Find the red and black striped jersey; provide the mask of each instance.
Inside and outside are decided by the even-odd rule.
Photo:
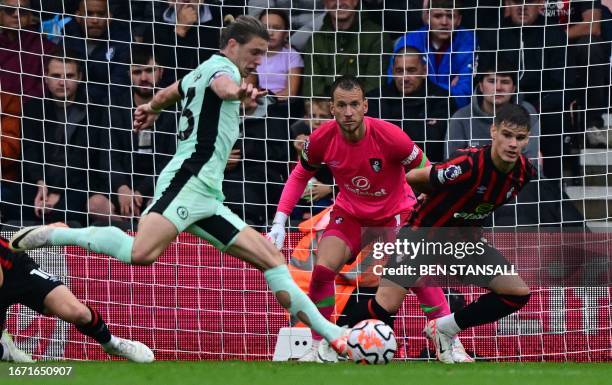
[[[444,162],[432,166],[430,174],[430,180],[433,190],[417,207],[410,221],[410,225],[415,228],[428,227],[482,227],[484,219],[488,217],[493,211],[507,202],[517,194],[536,174],[536,168],[521,154],[513,169],[507,173],[500,172],[494,165],[491,156],[491,145],[460,149],[450,158]]]
[[[8,239],[7,241],[4,237],[0,237],[0,265],[4,271],[12,270],[14,266],[15,262],[15,254],[9,247]]]

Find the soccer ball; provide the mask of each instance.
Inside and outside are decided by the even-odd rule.
[[[353,327],[348,337],[348,345],[351,350],[353,360],[358,363],[371,364],[386,364],[390,362],[396,351],[397,345],[394,333],[391,327],[379,320],[369,319],[360,322]]]

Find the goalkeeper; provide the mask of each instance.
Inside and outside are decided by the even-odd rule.
[[[134,115],[134,130],[140,130],[151,126],[162,110],[180,101],[183,108],[179,123],[177,152],[159,176],[153,201],[139,222],[138,233],[132,238],[116,227],[90,227],[81,229],[55,228],[48,226],[38,226],[21,229],[11,240],[11,248],[19,251],[50,245],[77,245],[92,251],[107,254],[129,264],[146,265],[153,263],[176,237],[184,230],[206,240],[220,250],[248,262],[263,272],[267,282],[281,305],[306,324],[316,330],[327,339],[335,350],[346,354],[346,339],[348,332],[326,320],[292,279],[282,254],[266,239],[225,206],[222,190],[223,172],[233,146],[239,135],[239,108],[241,100],[255,99],[266,94],[241,80],[256,69],[267,49],[269,37],[266,27],[257,19],[249,16],[241,16],[222,31],[220,53],[213,56],[179,81],[157,93],[149,103],[138,106]]]
[[[326,318],[330,319],[334,310],[334,282],[336,275],[346,263],[353,261],[364,245],[382,236],[388,241],[393,241],[397,230],[404,224],[411,213],[416,200],[413,192],[406,182],[405,170],[422,168],[429,163],[422,151],[399,127],[380,119],[364,117],[368,107],[363,87],[354,76],[342,76],[335,81],[331,89],[331,111],[335,119],[320,126],[305,143],[300,162],[292,172],[283,191],[269,236],[279,249],[283,246],[286,220],[301,196],[309,180],[323,163],[327,165],[336,181],[340,191],[329,221],[318,247],[317,261],[313,271],[308,294]],[[441,289],[437,287],[412,288],[429,320],[449,314],[450,310]],[[453,358],[458,362],[472,361],[465,352],[458,338],[453,340]],[[303,358],[304,361],[322,361],[315,348]],[[313,333],[313,347],[322,339],[317,333]],[[390,317],[386,322],[393,326]]]

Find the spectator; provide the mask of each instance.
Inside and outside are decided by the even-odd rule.
[[[26,97],[25,101],[30,97],[42,97],[43,83],[41,79],[43,71],[43,66],[41,55],[52,51],[54,45],[41,36],[33,22],[33,18],[29,0],[0,0],[0,88],[2,92],[17,95],[22,95]]]
[[[267,26],[270,36],[267,54],[257,68],[258,83],[260,88],[269,90],[273,94],[280,100],[286,100],[292,96],[298,95],[304,64],[300,54],[293,49],[288,43],[288,37],[290,25],[287,13],[281,10],[268,9],[263,11],[259,17],[263,24]]]
[[[130,32],[125,23],[114,20],[108,9],[108,0],[80,0],[75,19],[66,25],[64,41],[65,48],[78,56],[74,58],[86,62],[84,78],[87,82],[87,94],[91,101],[101,104],[109,101],[111,92],[121,92],[121,85],[129,84],[128,72]]]
[[[601,25],[602,13],[602,5],[600,0],[562,0],[549,4],[548,13],[552,16],[558,18],[560,24],[566,28],[567,38],[567,79],[574,80],[575,89],[570,99],[578,101],[577,109],[584,111],[581,115],[582,126],[576,128],[581,133],[586,128],[590,130],[602,129],[603,125],[602,115],[610,105],[609,95],[610,77],[609,54],[610,42],[603,42]],[[594,141],[593,145],[607,145],[607,136],[604,130],[600,143],[596,135],[591,137]]]
[[[518,103],[526,109],[531,115],[531,136],[528,144],[524,150],[525,155],[536,165],[539,160],[539,139],[540,131],[537,114],[534,107],[527,102],[519,102],[516,94],[517,76],[516,72],[506,68],[504,63],[498,63],[497,67],[494,61],[482,63],[476,92],[472,99],[472,103],[458,110],[451,119],[447,137],[448,141],[446,146],[445,159],[453,154],[456,150],[472,146],[478,146],[487,144],[491,142],[490,128],[496,111],[503,105],[509,103]]]
[[[357,7],[360,0],[325,0],[325,7],[327,11],[321,30],[314,33],[304,48],[305,55],[305,65],[304,69],[305,77],[302,94],[307,97],[327,95],[336,75],[345,74],[356,74],[362,77],[366,91],[380,87],[380,79],[383,48],[387,46],[387,37],[381,32],[381,27],[365,18],[360,19]]]
[[[89,201],[90,214],[98,214],[106,219],[111,215],[113,220],[129,219],[133,217],[138,217],[153,195],[156,176],[160,173],[176,151],[176,117],[172,112],[163,111],[151,129],[134,133],[132,129],[133,109],[138,106],[149,102],[153,97],[155,88],[159,86],[164,71],[153,59],[153,51],[150,46],[138,45],[132,49],[132,63],[130,73],[132,88],[130,93],[122,93],[114,100],[110,115],[111,127],[111,177],[113,194],[109,200],[107,196],[100,194],[93,195]]]
[[[60,55],[64,52],[60,49],[46,60],[45,73],[45,99],[32,99],[24,107],[22,131],[23,138],[24,196],[24,217],[42,220],[46,222],[63,221],[77,221],[82,224],[86,222],[87,203],[90,192],[108,192],[108,183],[102,171],[107,170],[107,110],[86,102],[85,89],[82,83],[83,73],[79,62],[70,56],[64,59]]]
[[[0,210],[4,221],[17,218],[21,200],[18,182],[22,181],[19,160],[21,156],[20,132],[22,104],[32,97],[41,97],[43,88],[42,76],[43,72],[42,54],[49,52],[53,49],[53,44],[48,41],[36,32],[37,28],[34,24],[30,0],[0,0],[0,143],[1,147],[0,178],[0,199],[1,205]]]
[[[315,26],[314,21],[323,17],[318,17],[324,15],[323,9],[323,0],[248,0],[248,8],[247,13],[252,16],[257,16],[265,9],[280,9],[289,10],[292,27],[298,29],[303,28],[312,31],[316,29]]]
[[[317,172],[309,184],[299,202],[292,212],[291,217],[298,220],[309,218],[332,204],[334,193],[333,187],[334,182],[332,174],[326,165],[322,165]],[[290,128],[293,145],[295,151],[294,160],[299,162],[299,157],[303,149],[304,145],[310,134],[320,126],[324,122],[333,118],[331,114],[328,99],[320,98],[313,98],[312,102],[308,101],[305,104],[305,114],[303,119],[293,124]]]
[[[413,46],[422,52],[427,53],[428,75],[434,83],[443,88],[450,91],[458,107],[463,107],[469,103],[472,90],[472,78],[476,37],[473,31],[465,30],[460,26],[462,21],[460,0],[430,0],[429,9],[423,10],[423,21],[427,25],[416,31],[406,33],[395,45],[393,52],[396,53],[406,46]],[[388,68],[388,75],[391,76],[392,64]]]
[[[157,22],[153,23],[144,34],[144,43],[154,44],[156,48],[155,53],[156,61],[166,68],[166,74],[163,84],[169,84],[185,75],[210,57],[219,50],[220,31],[223,25],[221,6],[204,4],[204,0],[171,0],[161,15],[156,15]]]
[[[544,14],[544,0],[507,0],[507,16],[503,20],[501,28],[487,39],[479,39],[482,50],[494,51],[490,53],[481,53],[479,60],[483,61],[485,56],[495,56],[495,51],[499,50],[499,60],[516,66],[519,73],[518,93],[541,113],[540,117],[542,134],[541,141],[541,150],[544,157],[543,161],[544,175],[558,179],[561,175],[561,158],[563,147],[563,111],[570,107],[564,96],[564,90],[572,88],[572,79],[568,77],[568,84],[564,80],[564,67],[566,51],[566,38],[564,29],[558,25],[546,25]]]
[[[563,110],[561,90],[564,91],[564,71],[563,66],[565,55],[565,34],[561,26],[551,25],[547,26],[543,14],[545,0],[507,0],[508,10],[509,15],[503,19],[502,25],[494,39],[481,40],[481,50],[500,51],[500,60],[509,63],[517,63],[519,79],[518,90],[525,100],[547,112]]]
[[[449,96],[449,92],[435,84],[427,75],[427,67],[425,55],[414,47],[404,47],[393,59],[393,83],[384,85],[381,91],[374,90],[367,94],[369,101],[368,115],[386,120],[400,126],[424,151],[431,161],[438,162],[443,160],[444,145],[449,117],[456,109],[453,101]]]

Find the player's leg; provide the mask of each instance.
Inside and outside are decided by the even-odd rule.
[[[322,235],[318,245],[315,263],[311,277],[308,294],[311,299],[325,318],[330,320],[335,308],[335,278],[337,274],[350,259],[355,257],[361,248],[362,236],[362,226],[359,220],[355,218],[340,208],[335,207],[330,214],[329,223]],[[313,330],[313,348],[316,348],[323,337]]]
[[[342,350],[346,348],[345,333],[343,329],[328,321],[320,314],[316,307],[294,282],[285,263],[284,256],[262,235],[248,226],[237,216],[221,203],[213,200],[199,202],[203,210],[206,205],[210,206],[207,210],[214,213],[188,226],[187,231],[208,241],[220,250],[237,257],[251,264],[263,272],[268,285],[281,305],[293,315],[318,332],[335,345],[337,349]]]
[[[85,305],[79,301],[65,285],[61,285],[56,287],[45,296],[43,304],[44,305],[43,312],[46,315],[55,316],[67,322],[74,324],[77,329],[83,334],[90,337],[98,342],[108,354],[124,357],[134,362],[145,363],[152,362],[154,358],[153,352],[145,345],[137,341],[132,341],[113,336],[101,316],[96,310]]]
[[[337,236],[326,234],[324,233],[319,242],[316,259],[309,286],[308,294],[310,298],[325,318],[330,320],[335,308],[335,278],[337,274],[348,261],[352,258],[353,254],[351,248],[344,239]],[[313,330],[313,339],[314,345],[323,338]]]
[[[452,345],[452,340],[459,332],[468,328],[494,322],[521,309],[529,301],[530,290],[519,275],[499,275],[497,276],[489,276],[475,277],[472,283],[488,288],[490,292],[485,294],[455,313],[430,321],[424,330],[427,335],[444,348],[448,344]],[[502,254],[493,247],[486,245],[484,254],[474,259],[473,264],[506,266],[510,265]]]
[[[351,326],[365,319],[377,319],[382,321],[389,325],[393,325],[393,317],[399,310],[403,302],[408,290],[398,284],[382,278],[380,283],[377,289],[375,297],[366,301],[361,301],[354,306],[352,312],[347,315],[347,323]]]
[[[159,214],[153,212],[142,217],[139,223],[139,230],[135,238],[130,236],[115,226],[76,228],[69,228],[62,224],[55,224],[42,226],[28,227],[21,230],[12,237],[10,243],[12,249],[18,251],[28,250],[45,246],[61,246],[76,245],[91,251],[108,255],[114,257],[123,262],[130,264],[146,265],[154,262],[176,236],[177,230],[173,223]]]
[[[490,292],[483,295],[456,313],[441,318],[438,322],[438,328],[448,334],[453,335],[467,328],[494,322],[519,310],[526,305],[530,297],[530,290],[523,280],[518,276],[497,276],[491,280],[488,286]]]

